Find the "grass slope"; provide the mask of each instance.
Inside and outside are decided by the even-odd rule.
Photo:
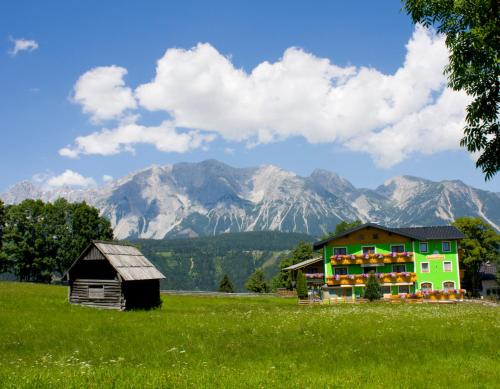
[[[252,298],[168,296],[162,308],[154,311],[118,312],[71,306],[66,301],[65,287],[0,282],[0,386],[33,388],[50,387],[141,387],[252,388],[261,387],[284,388],[351,387],[497,387],[500,378],[498,336],[500,328],[500,309],[466,304],[453,306],[376,304],[312,307],[298,307],[295,300],[273,298]]]

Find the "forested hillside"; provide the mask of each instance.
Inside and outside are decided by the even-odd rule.
[[[315,239],[305,234],[264,231],[233,233],[222,234],[212,237],[188,238],[168,240],[137,240],[132,242],[139,246],[141,250],[167,277],[163,282],[162,289],[192,290],[217,290],[219,282],[226,273],[234,284],[237,291],[245,291],[244,285],[245,281],[257,268],[262,267],[269,279],[277,273],[279,261],[287,256],[290,250],[301,240],[311,242]]]

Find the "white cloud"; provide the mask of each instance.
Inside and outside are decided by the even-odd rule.
[[[125,86],[123,78],[127,73],[127,69],[113,65],[106,67],[97,67],[90,70],[85,73],[79,78],[74,87],[73,101],[81,105],[84,112],[91,114],[91,119],[95,122],[110,119],[120,118],[125,110],[136,108],[136,102],[130,88]]]
[[[102,177],[102,181],[106,183],[108,183],[112,181],[113,181],[113,176],[109,175],[103,175]]]
[[[35,50],[39,47],[38,43],[34,40],[29,40],[21,38],[19,39],[15,39],[11,38],[10,40],[13,42],[13,46],[9,51],[9,52],[12,56],[16,56],[19,52],[26,51],[30,52]]]
[[[233,148],[227,147],[225,148],[224,149],[224,153],[227,155],[234,155],[235,151]]]
[[[125,151],[134,152],[133,144],[152,144],[159,150],[165,152],[175,152],[182,153],[202,147],[207,142],[212,141],[216,136],[212,134],[203,134],[197,131],[178,132],[171,121],[164,121],[159,126],[151,127],[144,126],[134,123],[128,123],[122,124],[113,129],[104,129],[86,136],[77,137],[75,141],[76,147],[69,146],[59,150],[59,154],[66,157],[75,158],[82,154],[113,155]]]
[[[363,151],[371,154],[377,165],[384,168],[394,166],[416,152],[427,154],[433,154],[441,151],[459,149],[459,140],[463,135],[462,129],[465,125],[464,114],[464,107],[470,101],[470,97],[463,93],[456,93],[449,89],[445,89],[435,104],[428,105],[416,112],[408,115],[393,125],[388,126],[377,132],[372,131],[364,137],[353,138],[346,143],[347,147],[356,151]]]
[[[211,140],[206,133],[216,134],[227,140],[244,142],[249,146],[278,141],[295,136],[302,136],[312,143],[338,143],[350,149],[369,153],[379,166],[390,167],[402,161],[414,152],[429,153],[458,148],[468,96],[447,89],[443,69],[449,59],[444,38],[418,25],[408,43],[404,64],[393,74],[387,74],[370,67],[342,67],[297,48],[288,48],[281,59],[274,63],[262,62],[250,72],[235,68],[231,61],[209,44],[200,44],[189,50],[169,49],[157,63],[156,74],[153,80],[136,88],[135,97],[141,107],[151,111],[165,111],[172,120],[155,127],[147,127],[137,124],[138,117],[128,123],[123,122],[113,130],[104,129],[91,135],[76,138],[76,146],[60,150],[61,155],[75,157],[81,154],[98,154],[109,155],[132,149],[134,143],[152,143],[160,150],[184,152],[204,145]],[[113,114],[97,116],[119,117],[126,108],[133,108],[137,104],[122,79],[126,72],[124,68],[110,67],[121,70],[114,77],[113,88],[104,88],[101,95],[102,101],[113,101],[114,86],[126,91],[128,104],[118,104]],[[95,117],[100,104],[90,108],[84,104],[84,109]],[[178,132],[176,128],[185,128],[188,132]]]
[[[78,173],[68,169],[61,174],[47,179],[45,183],[46,186],[51,189],[63,187],[80,187],[84,188],[97,186],[93,178],[89,177],[85,177]]]

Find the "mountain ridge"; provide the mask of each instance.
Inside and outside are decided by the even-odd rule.
[[[64,188],[48,189],[29,181],[21,181],[0,196],[8,204],[16,204],[27,198],[52,201],[62,196],[70,201],[85,201],[101,210],[101,214],[109,218],[118,238],[138,238],[157,239],[187,236],[208,236],[228,232],[268,230],[306,233],[317,236],[333,230],[340,220],[360,219],[398,227],[448,223],[460,216],[480,216],[500,231],[500,193],[486,191],[469,186],[458,180],[433,181],[415,176],[397,176],[389,179],[375,189],[357,188],[346,179],[333,172],[323,169],[315,169],[307,178],[273,165],[263,165],[256,167],[236,168],[213,159],[196,163],[185,162],[167,165],[155,165],[132,172],[99,188],[81,189]]]

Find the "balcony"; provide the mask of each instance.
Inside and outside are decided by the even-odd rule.
[[[324,279],[324,273],[305,273],[304,275],[306,279]]]
[[[413,252],[402,252],[404,253],[368,254],[361,254],[339,255],[332,255],[330,258],[332,266],[343,265],[348,265],[357,264],[361,265],[366,264],[397,263],[413,262]]]
[[[307,273],[303,275],[305,275],[306,281],[308,285],[323,285],[324,283],[324,273]]]
[[[369,276],[368,274],[353,274],[349,275],[336,275],[327,277],[327,285],[329,286],[348,285],[352,286],[361,285],[365,285],[367,280]],[[416,273],[412,272],[403,272],[401,273],[376,273],[375,275],[380,283],[387,283],[391,284],[400,283],[411,283],[416,281]]]

